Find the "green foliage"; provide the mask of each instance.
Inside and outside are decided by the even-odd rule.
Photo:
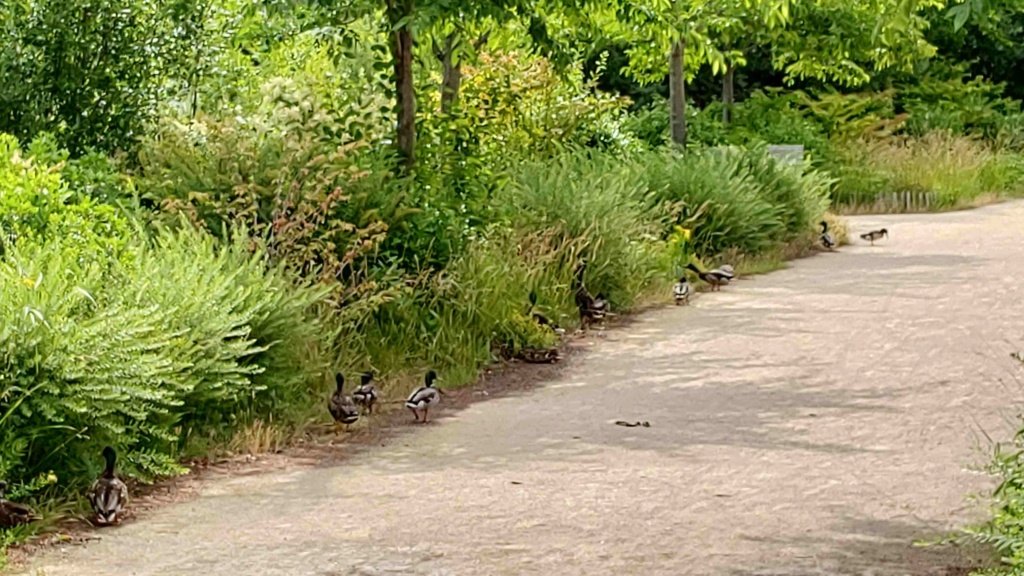
[[[53,139],[44,136],[34,140],[25,157],[13,136],[0,134],[0,248],[8,250],[24,244],[38,243],[54,237],[63,238],[62,249],[71,259],[87,259],[102,263],[124,257],[130,230],[128,223],[112,206],[100,203],[87,194],[74,194],[62,180],[61,167],[38,162],[35,158],[52,159],[61,157],[54,146]],[[75,172],[77,178],[82,178],[81,172]]]
[[[836,161],[829,166],[838,179],[833,195],[834,204],[846,211],[862,211],[867,210],[900,211],[937,210],[969,206],[990,196],[1020,193],[1020,157],[1013,154],[997,150],[982,142],[946,132],[932,132],[920,138],[904,138],[880,140],[860,140],[840,149]]]
[[[53,470],[65,491],[81,487],[97,472],[97,454],[105,443],[124,449],[126,474],[143,479],[178,471],[177,456],[211,435],[226,434],[250,417],[275,413],[284,420],[291,408],[307,404],[323,366],[318,347],[330,344],[330,335],[313,315],[328,289],[300,282],[283,265],[270,265],[265,250],[254,250],[245,229],[236,229],[230,242],[223,243],[186,225],[176,232],[163,230],[150,242],[110,207],[66,190],[58,168],[25,159],[10,137],[3,137],[0,161],[1,220],[14,237],[0,263],[0,474],[18,485]],[[55,154],[38,142],[39,157]]]
[[[0,10],[0,29],[4,30],[5,40],[0,47],[0,132],[8,132],[26,142],[42,131],[52,131],[76,157],[93,147],[105,151],[131,148],[155,110],[163,78],[178,73],[182,64],[175,27],[198,3],[181,0],[32,0],[5,3]]]
[[[988,471],[1000,481],[992,496],[993,503],[992,518],[982,525],[968,528],[963,533],[969,539],[992,547],[998,555],[999,567],[977,573],[992,576],[1018,576],[1024,573],[1024,429],[1021,429],[1009,443],[995,445],[993,460]],[[1019,353],[1014,355],[1015,360],[1024,364],[1022,357]]]
[[[0,450],[4,453],[2,475],[17,481],[53,469],[66,488],[81,487],[96,471],[96,456],[105,443],[124,448],[126,474],[144,479],[177,471],[176,458],[192,436],[226,432],[252,414],[265,414],[296,404],[296,395],[306,397],[321,367],[309,353],[323,334],[310,310],[325,295],[322,289],[299,285],[282,268],[266,268],[264,253],[250,254],[244,238],[224,248],[216,247],[212,238],[187,228],[177,233],[163,232],[153,244],[134,243],[135,259],[112,270],[68,258],[60,240],[17,248],[0,266],[0,344],[3,375],[0,384]]]
[[[797,166],[789,167],[778,164],[761,149],[747,150],[726,148],[722,150],[690,153],[684,159],[673,155],[662,155],[657,161],[645,163],[651,190],[656,200],[669,210],[672,216],[670,223],[692,230],[691,244],[699,257],[713,257],[731,250],[752,254],[760,254],[810,231],[820,219],[826,207],[830,182],[823,174]]]

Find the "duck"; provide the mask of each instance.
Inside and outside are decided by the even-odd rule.
[[[580,314],[580,328],[585,329],[590,322],[602,319],[606,316],[610,308],[609,302],[603,293],[599,293],[596,298],[591,296],[585,285],[583,278],[587,263],[584,259],[577,267],[575,275],[575,282],[576,286],[575,297],[575,302]]]
[[[676,305],[685,304],[689,305],[689,299],[692,291],[689,282],[684,274],[673,287],[673,294]]]
[[[410,394],[405,403],[406,407],[412,411],[417,422],[426,423],[428,420],[428,412],[430,407],[438,405],[440,401],[442,392],[434,386],[437,379],[437,373],[433,370],[429,370],[425,376],[425,385],[416,389]],[[422,421],[419,413],[422,413]]]
[[[826,221],[821,221],[820,224],[822,228],[819,238],[824,248],[831,251],[837,244],[835,238],[828,230],[828,225]]]
[[[861,239],[870,241],[872,246],[873,246],[874,241],[881,239],[883,237],[888,237],[887,229],[883,228],[882,229],[868,232],[860,235]]]
[[[346,395],[343,390],[344,384],[344,377],[340,372],[335,376],[336,384],[336,390],[331,396],[329,400],[328,407],[329,411],[335,422],[335,431],[343,424],[346,428],[358,420],[359,416],[359,408],[353,400],[351,396]]]
[[[548,364],[558,362],[561,358],[558,350],[554,348],[548,349],[543,349],[532,347],[525,347],[518,353],[518,358],[528,363],[540,364],[544,363]]]
[[[609,305],[607,300],[603,294],[598,294],[597,298],[591,296],[584,286],[581,285],[577,290],[575,296],[575,301],[580,313],[580,322],[581,328],[585,328],[590,322],[603,319],[608,311]]]
[[[535,291],[531,290],[529,297],[530,306],[529,311],[534,321],[541,326],[549,327],[557,334],[563,334],[565,331],[550,320],[544,315],[536,311],[537,299],[537,295]]]
[[[378,398],[378,393],[372,381],[373,377],[373,372],[366,372],[362,374],[360,386],[353,393],[352,398],[355,404],[366,410],[367,414],[372,414],[374,405]]]
[[[126,484],[117,477],[115,470],[117,456],[114,448],[108,446],[103,449],[102,454],[106,462],[104,470],[100,477],[94,482],[88,493],[88,498],[94,512],[97,524],[106,525],[118,523],[128,500],[128,490]]]
[[[713,292],[717,289],[720,290],[721,285],[728,285],[731,277],[727,272],[719,269],[708,272],[703,272],[692,263],[687,265],[687,269],[691,270],[697,274],[699,278],[710,285]]]
[[[7,481],[0,481],[0,527],[7,528],[27,524],[38,519],[38,518],[30,507],[10,501],[5,499],[5,495],[8,485]]]
[[[735,278],[735,271],[732,265],[726,264],[714,269],[709,272],[710,273],[718,274],[726,277],[731,280]]]

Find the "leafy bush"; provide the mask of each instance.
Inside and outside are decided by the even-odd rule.
[[[197,3],[162,0],[37,0],[32,2],[5,2],[0,9],[0,24],[5,32],[5,41],[0,49],[0,132],[11,133],[26,142],[42,131],[52,131],[75,157],[94,147],[103,151],[131,148],[156,109],[161,82],[180,71],[183,56],[176,27],[181,20],[189,18]]]
[[[52,140],[46,136],[35,139],[26,157],[12,136],[0,134],[0,249],[9,249],[24,243],[36,243],[55,237],[64,238],[62,248],[70,259],[86,258],[102,263],[124,257],[130,230],[128,223],[112,206],[101,204],[88,195],[76,194],[68,188],[62,178],[60,167],[41,163],[35,158],[52,159],[59,156]]]
[[[330,335],[313,314],[328,289],[301,282],[282,265],[269,265],[266,251],[255,249],[245,229],[236,229],[226,245],[186,225],[177,232],[163,231],[151,242],[112,207],[67,190],[58,167],[23,158],[12,137],[0,137],[0,221],[8,232],[0,275],[0,478],[26,482],[50,469],[56,472],[65,490],[80,486],[96,472],[96,454],[105,443],[125,449],[127,475],[145,478],[176,471],[176,456],[210,435],[225,433],[248,418],[272,413],[283,419],[293,407],[306,405],[323,366],[321,347],[331,345]],[[54,153],[43,143],[35,143],[39,158]]]
[[[264,252],[251,253],[245,236],[221,250],[211,237],[186,227],[179,233],[163,232],[154,243],[132,243],[135,258],[110,270],[95,263],[69,258],[59,239],[39,245],[19,245],[0,266],[0,363],[4,368],[0,381],[0,451],[4,456],[0,475],[15,480],[28,479],[45,470],[53,470],[67,487],[81,486],[95,471],[95,456],[105,443],[124,448],[126,474],[143,478],[176,472],[176,457],[192,438],[225,431],[219,427],[238,425],[247,415],[272,413],[297,404],[296,395],[308,394],[321,368],[313,351],[324,334],[311,312],[325,290],[299,284],[280,267],[267,268]]]

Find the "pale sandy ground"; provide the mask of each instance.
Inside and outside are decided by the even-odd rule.
[[[337,467],[213,481],[195,501],[168,506],[139,522],[102,532],[100,541],[41,554],[28,572],[51,576],[302,575],[450,574],[455,575],[738,574],[941,574],[962,562],[957,551],[913,547],[914,539],[933,537],[980,516],[982,510],[967,495],[989,488],[992,480],[967,468],[984,461],[989,448],[981,431],[1006,439],[1019,389],[1008,354],[1024,340],[1024,202],[950,214],[851,218],[854,232],[886,225],[892,236],[873,249],[860,242],[699,298],[688,308],[665,307],[645,314],[627,328],[612,330],[572,360],[562,377],[526,394],[480,403]],[[651,421],[651,428],[624,428],[611,424],[615,419]]]

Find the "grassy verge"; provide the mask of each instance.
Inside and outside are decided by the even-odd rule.
[[[842,214],[919,212],[956,210],[975,207],[1013,197],[1020,197],[1024,191],[1024,155],[997,149],[982,141],[943,132],[934,132],[919,138],[907,137],[851,141],[837,146],[836,160],[828,165],[838,180],[832,199],[836,210]]]

